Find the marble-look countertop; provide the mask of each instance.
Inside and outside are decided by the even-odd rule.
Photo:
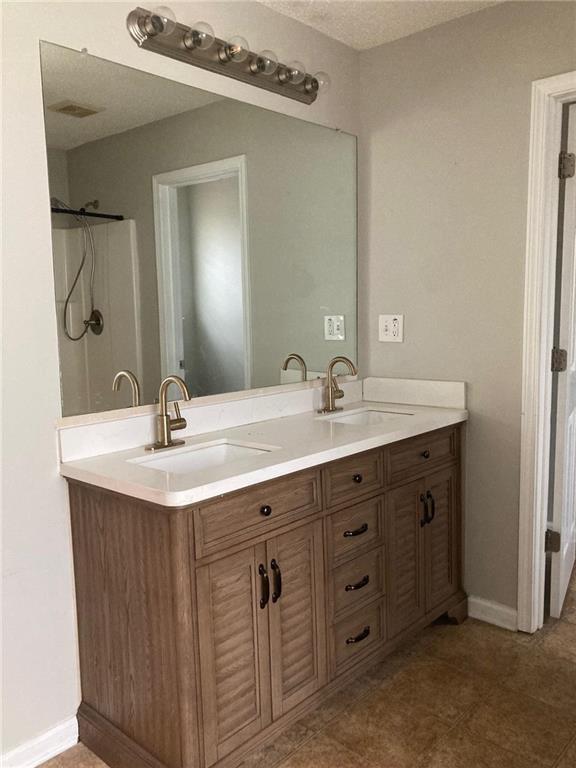
[[[440,428],[467,421],[467,411],[461,409],[363,402],[349,404],[338,415],[342,416],[361,409],[385,411],[387,420],[379,424],[365,425],[337,423],[329,417],[310,412],[207,433],[186,439],[185,445],[151,453],[142,447],[105,454],[81,460],[60,463],[60,473],[65,477],[168,507],[179,507],[197,503],[236,490]],[[259,448],[266,451],[233,459],[225,463],[192,471],[167,472],[147,466],[145,462],[162,458],[188,454],[191,448],[221,443]],[[178,431],[172,437],[178,438]]]

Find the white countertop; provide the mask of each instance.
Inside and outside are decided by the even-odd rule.
[[[362,408],[395,414],[385,423],[370,425],[358,425],[338,423],[312,412],[207,433],[186,439],[185,445],[151,453],[140,447],[60,464],[60,473],[65,477],[168,507],[179,507],[197,503],[223,494],[390,443],[467,420],[467,411],[459,409],[378,403],[362,401],[347,405],[339,416]],[[197,471],[181,472],[165,472],[137,462],[186,453],[191,447],[223,442],[266,447],[267,451]],[[178,431],[172,437],[178,438]]]

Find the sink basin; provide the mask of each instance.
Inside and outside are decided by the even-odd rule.
[[[170,449],[134,459],[129,459],[130,463],[135,463],[147,468],[174,474],[186,474],[233,463],[243,459],[254,457],[280,449],[276,446],[271,446],[223,440],[213,442]]]
[[[368,426],[379,425],[404,416],[412,416],[415,414],[411,412],[388,411],[367,409],[355,412],[338,414],[337,415],[328,417],[330,421],[338,423],[360,426]]]

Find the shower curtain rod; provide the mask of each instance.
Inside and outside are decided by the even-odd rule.
[[[51,213],[60,213],[93,218],[102,218],[119,221],[125,220],[123,215],[103,214],[105,213],[88,212],[83,208],[76,210],[51,206]]]

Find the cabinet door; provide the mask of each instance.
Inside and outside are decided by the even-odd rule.
[[[316,521],[267,541],[268,566],[270,574],[271,599],[269,605],[270,646],[273,718],[278,718],[320,688],[326,680],[325,593],[322,528],[322,521]]]
[[[455,593],[459,587],[460,535],[458,499],[458,468],[451,468],[432,474],[424,480],[425,493],[428,498],[429,518],[433,515],[432,521],[424,527],[426,602],[427,610],[431,610]]]
[[[389,637],[393,637],[422,617],[426,611],[423,578],[422,544],[423,540],[421,522],[423,515],[423,505],[420,498],[422,492],[420,480],[395,489],[388,493],[386,508],[387,599],[388,613]]]
[[[266,563],[265,545],[258,545],[199,568],[197,572],[197,584],[199,627],[199,639],[203,724],[206,764],[211,765],[257,733],[271,721],[269,674],[268,620],[266,604],[261,609],[260,601],[265,590],[264,575],[259,572]]]

